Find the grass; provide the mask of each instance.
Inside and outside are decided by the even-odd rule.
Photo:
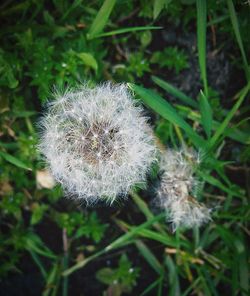
[[[86,294],[100,295],[109,290],[120,295],[127,293],[134,295],[219,295],[226,293],[233,295],[249,295],[249,252],[247,247],[249,218],[249,162],[250,154],[249,115],[249,67],[246,54],[250,51],[248,6],[227,0],[218,2],[216,6],[210,1],[195,1],[188,6],[182,1],[95,1],[88,4],[78,1],[54,1],[49,5],[44,1],[28,1],[21,3],[6,1],[1,4],[0,15],[2,25],[0,34],[3,41],[0,48],[0,131],[0,211],[1,221],[0,244],[0,289],[9,294],[25,295],[25,276],[30,276],[29,287],[32,295],[77,295],[80,291]],[[203,162],[197,174],[203,182],[200,199],[213,208],[212,221],[200,229],[178,229],[174,234],[165,216],[153,202],[158,179],[157,168],[153,168],[149,178],[148,187],[143,189],[135,188],[127,200],[110,208],[101,206],[90,208],[65,198],[59,185],[49,189],[45,181],[37,178],[45,167],[36,148],[38,140],[37,122],[54,86],[61,88],[74,85],[86,80],[93,84],[107,80],[126,83],[149,115],[159,146],[163,149],[170,147],[191,147],[201,152]],[[162,43],[166,48],[172,47],[171,42],[175,43],[176,61],[180,50],[189,58],[188,67],[177,71],[171,62],[152,61],[152,57]],[[225,62],[230,64],[231,77],[222,89],[214,77],[215,67],[211,69],[211,55],[216,58],[222,51]],[[188,44],[194,33],[197,41],[191,51]],[[186,93],[185,86],[191,81],[192,85]],[[110,281],[117,272],[115,283]],[[215,37],[217,41],[215,45],[210,40]],[[15,279],[21,282],[21,287],[17,286]],[[171,32],[181,32],[179,36]]]

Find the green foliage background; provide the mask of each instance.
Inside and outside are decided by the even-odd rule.
[[[219,0],[215,1],[189,0],[85,1],[81,0],[25,1],[7,0],[0,4],[1,29],[0,64],[0,213],[1,221],[0,244],[0,295],[119,295],[127,293],[137,295],[249,295],[249,278],[248,274],[249,252],[247,247],[249,214],[249,129],[249,74],[248,55],[250,51],[249,29],[250,25],[248,1]],[[200,229],[180,229],[174,234],[165,220],[165,215],[153,204],[154,190],[138,189],[126,201],[109,208],[101,204],[94,208],[87,208],[79,203],[64,198],[61,190],[58,186],[48,189],[37,186],[37,173],[45,167],[36,148],[38,137],[37,123],[44,107],[55,87],[60,89],[87,81],[94,85],[105,80],[117,82],[126,82],[137,98],[144,103],[159,141],[163,146],[170,147],[188,146],[200,149],[205,156],[203,165],[198,172],[204,183],[200,199],[214,208],[213,221]],[[157,178],[153,171],[148,184],[154,189]],[[225,63],[230,68],[226,72]]]

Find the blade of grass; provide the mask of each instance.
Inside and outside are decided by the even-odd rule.
[[[243,90],[239,98],[235,104],[232,108],[228,113],[226,117],[219,127],[217,129],[215,133],[212,137],[210,141],[210,148],[214,148],[212,147],[216,144],[220,137],[224,132],[228,125],[230,121],[239,108],[240,106],[243,102],[245,98],[249,91],[250,87],[250,81]]]
[[[222,16],[214,18],[207,23],[207,26],[211,26],[219,23],[224,21],[225,20],[229,18],[229,16],[227,15],[223,15],[225,16]]]
[[[151,230],[147,229],[142,229],[139,234],[140,236],[148,238],[152,240],[154,240],[159,242],[167,246],[174,247],[176,248],[177,246],[177,242],[169,236],[168,237]]]
[[[32,171],[31,170],[31,168],[30,168],[24,163],[15,157],[9,154],[2,151],[0,151],[0,156],[10,163],[20,168],[28,170]]]
[[[244,242],[235,234],[230,230],[232,229],[227,228],[224,226],[217,225],[215,229],[217,231],[228,247],[235,255],[234,254],[235,262],[235,267],[233,270],[232,280],[233,282],[234,290],[241,288],[243,291],[242,295],[248,295],[247,291],[249,290],[248,273],[248,267],[247,260],[246,256],[247,256]]]
[[[207,98],[208,96],[208,86],[206,68],[206,38],[207,18],[207,1],[201,0],[196,0],[197,12],[197,30],[198,50],[198,55],[200,68],[201,72],[201,76],[203,81],[204,91]]]
[[[49,274],[46,281],[46,286],[45,290],[42,294],[42,296],[47,296],[55,294],[51,292],[58,290],[57,289],[58,287],[58,283],[60,276],[60,268],[58,262],[54,262],[56,263],[53,265]]]
[[[240,32],[239,27],[237,16],[235,10],[234,5],[232,0],[227,0],[227,3],[230,17],[236,39],[241,53],[244,66],[244,68],[247,80],[249,80],[250,78],[250,74],[249,67],[246,55],[243,44]]]
[[[160,115],[171,122],[173,124],[175,124],[182,128],[187,134],[196,146],[200,148],[205,148],[206,147],[206,143],[203,138],[198,135],[187,123],[184,119],[180,117],[176,111],[169,103],[156,93],[151,90],[147,89],[131,83],[128,83],[129,88],[141,97],[142,101]]]
[[[161,275],[162,271],[162,267],[159,261],[158,260],[148,247],[140,240],[136,240],[135,243],[136,246],[141,254],[149,264],[157,273]]]
[[[91,38],[109,37],[108,36],[123,34],[131,32],[141,31],[148,30],[154,30],[161,29],[164,27],[156,26],[142,26],[140,27],[132,27],[119,29],[108,32],[103,33],[99,34],[96,35]]]
[[[160,277],[158,278],[157,279],[157,280],[150,284],[140,295],[141,296],[147,295],[152,290],[156,287],[157,287],[157,286],[160,282],[161,280],[162,282],[162,278]]]
[[[194,291],[196,286],[197,286],[201,279],[200,278],[199,276],[197,279],[192,282],[192,284],[190,284],[188,288],[180,295],[182,296],[186,296],[191,295],[191,292]]]
[[[130,193],[130,194],[133,200],[141,211],[145,216],[147,220],[149,220],[153,218],[154,216],[152,212],[150,210],[148,206],[144,201],[144,200],[140,198],[140,196],[136,193],[134,192]],[[165,234],[165,232],[160,223],[155,223],[154,226],[157,230],[163,234]]]
[[[166,246],[175,247],[175,249],[179,245],[189,248],[190,246],[188,242],[185,238],[182,237],[181,240],[176,238],[173,236],[168,235],[167,233],[163,234],[160,233],[149,229],[143,228],[136,234],[139,236],[145,237],[159,242],[166,245]],[[115,220],[116,224],[121,228],[127,230],[133,230],[135,227],[128,224],[123,221],[116,219]]]
[[[227,186],[226,186],[220,181],[216,178],[211,175],[206,174],[206,173],[201,172],[197,173],[202,177],[203,180],[212,185],[220,189],[230,195],[242,198],[245,196],[239,192],[236,191],[232,189]]]
[[[87,34],[88,39],[92,39],[93,38],[102,31],[108,21],[110,15],[116,2],[116,0],[105,0],[102,6],[96,16],[89,30],[88,35]]]
[[[75,0],[67,10],[66,10],[61,19],[61,21],[64,21],[70,13],[74,10],[79,6],[80,6],[81,2],[84,2],[81,0]]]
[[[201,285],[197,286],[197,290],[202,294],[208,296],[212,296],[211,292],[207,284],[206,278],[205,277],[203,273],[202,274],[202,270],[199,266],[199,268],[196,268],[198,276],[199,276],[200,280],[200,284]],[[196,294],[198,294],[197,292]]]
[[[165,259],[165,265],[166,265],[168,269],[169,285],[170,286],[169,293],[170,296],[179,295],[181,294],[181,292],[179,278],[178,267],[169,255]]]
[[[121,237],[116,240],[111,244],[107,247],[105,248],[107,251],[111,249],[116,248],[123,245],[124,241],[125,241],[132,238],[136,235],[140,235],[142,231],[146,229],[153,224],[158,221],[164,218],[165,218],[165,213],[163,213],[156,216],[144,223],[138,226],[132,228],[131,231],[125,234]]]
[[[57,257],[44,243],[39,236],[33,233],[30,232],[26,234],[25,241],[25,247],[28,252],[32,251],[38,254],[51,259],[56,259]]]
[[[159,221],[165,217],[165,214],[161,214],[157,216],[156,216],[148,221],[147,221],[136,227],[135,227],[130,231],[121,236],[114,241],[110,244],[100,251],[79,262],[63,272],[63,276],[67,276],[74,272],[75,271],[83,267],[88,263],[98,257],[110,251],[123,246],[131,242],[130,240],[134,238],[141,230],[151,226],[153,224],[158,221]]]
[[[238,259],[239,273],[240,285],[244,292],[243,295],[249,295],[249,279],[248,277],[249,273],[249,269],[248,267],[249,265],[247,261],[247,255],[245,247],[244,250],[240,255],[239,253]]]
[[[201,121],[204,129],[206,133],[208,140],[211,136],[212,124],[213,117],[212,116],[212,110],[207,98],[207,97],[201,90],[200,93],[200,107]]]
[[[250,136],[247,132],[243,132],[236,127],[240,124],[238,124],[233,127],[229,127],[225,130],[224,135],[230,138],[243,144],[249,144],[250,142]],[[183,116],[194,121],[195,122],[201,123],[201,117],[199,113],[195,111],[193,111],[188,107],[186,107],[182,105],[176,105],[176,108],[180,111]],[[220,124],[220,123],[214,120],[213,120],[212,124],[212,128],[213,130],[217,130]],[[228,114],[228,111],[226,111],[226,114]]]
[[[230,228],[228,228],[225,226],[216,225],[216,227],[215,229],[224,241],[227,246],[232,250],[230,251],[236,251],[238,255],[244,253],[245,249],[245,247],[243,243],[237,236],[237,234],[233,233]]]
[[[215,283],[212,279],[210,274],[207,270],[207,269],[202,266],[201,268],[204,279],[206,279],[206,283],[207,287],[209,290],[211,294],[211,295],[215,296],[219,296],[218,292],[217,294],[217,290],[215,284]]]
[[[187,96],[182,92],[172,85],[156,76],[151,76],[151,78],[156,84],[169,93],[179,99],[184,103],[192,107],[197,108],[198,106],[197,102],[196,102],[191,98]]]
[[[43,265],[43,264],[40,259],[38,255],[36,254],[38,253],[36,253],[31,250],[28,252],[32,255],[31,256],[38,267],[44,279],[48,278],[46,277],[48,276],[46,271]]]

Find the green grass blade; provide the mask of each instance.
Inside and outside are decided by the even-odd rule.
[[[237,123],[237,126],[231,127],[230,128],[228,127],[224,133],[225,136],[230,138],[243,144],[249,144],[250,142],[250,135],[246,131],[242,131],[237,127],[238,125]],[[195,122],[201,123],[201,117],[199,113],[195,111],[193,111],[188,107],[186,107],[182,105],[176,105],[176,106],[183,116],[188,118]],[[220,126],[220,123],[217,121],[213,120],[212,125],[212,129],[215,130]],[[228,111],[228,110],[225,110],[227,115]]]
[[[240,33],[238,21],[234,6],[233,1],[231,0],[227,0],[227,3],[231,21],[235,35],[241,53],[244,66],[244,68],[246,75],[248,81],[250,77],[250,75],[249,67],[246,55]]]
[[[191,295],[191,293],[199,283],[200,281],[200,277],[199,277],[193,281],[189,286],[181,295],[182,296],[186,296]]]
[[[110,15],[116,2],[116,0],[105,0],[97,15],[92,24],[89,30],[88,35],[88,39],[90,39],[94,38],[97,34],[101,33],[103,29],[108,21]]]
[[[207,98],[207,97],[201,90],[200,93],[200,105],[201,121],[204,129],[207,135],[208,139],[209,139],[211,135],[212,125],[213,118],[212,117],[212,110]]]
[[[140,253],[154,270],[159,274],[163,273],[162,272],[162,268],[160,263],[158,260],[148,247],[140,240],[136,240],[135,242],[136,246],[138,249]]]
[[[208,96],[208,86],[206,68],[206,38],[207,18],[207,1],[205,0],[196,0],[197,10],[197,31],[198,51],[199,62],[201,73],[201,77],[202,77],[205,95]]]
[[[130,231],[117,239],[115,241],[105,248],[108,251],[115,248],[122,246],[126,241],[132,238],[136,235],[140,235],[142,231],[146,229],[153,224],[158,221],[164,218],[165,217],[165,213],[163,213],[156,216],[144,223],[138,226],[134,227],[132,227],[131,231]]]
[[[176,264],[172,259],[170,256],[167,256],[165,260],[165,264],[168,270],[169,292],[168,295],[172,296],[177,295],[181,295],[180,281],[179,279],[178,266],[176,266]]]
[[[149,220],[153,218],[154,216],[152,212],[150,210],[148,206],[144,200],[136,193],[135,192],[131,192],[131,194],[130,194],[133,200],[138,207],[145,216],[147,220]],[[159,223],[155,223],[154,225],[155,229],[157,229],[160,233],[165,234],[165,232],[161,224]]]
[[[172,237],[165,235],[163,235],[155,231],[147,229],[141,229],[139,233],[138,231],[138,235],[149,239],[152,240],[154,240],[163,244],[167,246],[176,248],[177,247],[177,243]],[[185,241],[183,241],[183,242],[186,246]]]
[[[98,70],[98,64],[96,60],[92,54],[85,52],[80,52],[82,53],[77,53],[77,55],[79,58],[85,65],[90,67],[96,71]]]
[[[203,138],[199,136],[183,118],[179,116],[175,109],[165,100],[160,96],[156,93],[151,90],[147,89],[131,83],[128,83],[129,88],[133,91],[140,97],[145,104],[151,108],[160,115],[171,122],[171,123],[176,125],[182,128],[187,134],[196,146],[200,148],[202,147],[206,148],[206,144]]]
[[[184,103],[192,107],[197,108],[198,106],[197,102],[191,98],[187,96],[182,92],[172,85],[165,81],[155,76],[151,76],[152,80],[159,86],[166,91],[180,100]]]
[[[244,250],[240,255],[239,253],[238,260],[240,285],[244,292],[243,295],[249,295],[249,276],[248,278],[249,272],[249,265],[247,261],[247,253],[245,248],[244,246]]]
[[[249,91],[250,87],[250,81],[245,88],[243,90],[239,98],[233,107],[228,113],[228,114],[224,120],[221,124],[217,129],[215,133],[212,137],[210,141],[211,148],[214,146],[220,137],[225,131],[230,121],[239,108],[240,106],[243,102],[246,96]]]
[[[40,272],[44,279],[48,278],[47,277],[47,273],[43,265],[43,264],[40,259],[38,255],[34,251],[30,250],[29,252],[32,258],[38,267],[40,271]]]
[[[245,196],[239,192],[232,189],[226,185],[225,185],[220,181],[216,178],[211,175],[205,173],[199,172],[199,174],[205,182],[206,182],[220,189],[230,195],[235,196],[242,198]]]
[[[165,213],[154,217],[148,221],[138,226],[134,227],[128,232],[118,238],[110,244],[100,251],[79,262],[65,271],[63,273],[64,277],[69,275],[75,271],[85,266],[86,264],[105,253],[115,249],[126,245],[132,240],[136,234],[137,236],[139,232],[148,227],[149,227],[156,222],[159,221],[165,217]]]
[[[57,257],[44,243],[39,236],[31,232],[27,234],[27,235],[25,238],[25,246],[26,250],[30,252],[32,251],[38,254],[51,259],[57,259]]]
[[[140,295],[141,296],[147,295],[152,290],[159,285],[159,284],[162,280],[162,279],[160,276],[159,278],[150,284]],[[149,294],[152,295],[152,294],[153,293]]]
[[[48,276],[47,277],[46,284],[46,288],[42,294],[42,296],[48,296],[53,295],[52,292],[53,290],[57,290],[57,287],[60,276],[60,272],[61,272],[59,264],[56,262],[55,262],[52,267],[50,271]]]
[[[108,32],[103,33],[99,34],[96,35],[91,38],[107,37],[109,36],[123,34],[132,32],[148,30],[154,30],[161,29],[164,27],[154,26],[142,26],[138,27],[132,27],[119,29]]]
[[[0,151],[0,156],[10,163],[16,166],[17,167],[28,170],[31,170],[31,168],[30,168],[24,163],[15,157],[9,154],[2,151]]]

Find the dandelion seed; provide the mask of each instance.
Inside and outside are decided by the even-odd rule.
[[[210,211],[204,204],[198,202],[194,197],[200,182],[194,177],[194,167],[200,163],[200,159],[198,153],[192,152],[187,153],[182,150],[179,151],[169,150],[162,156],[161,165],[162,173],[163,171],[160,187],[157,192],[160,202],[161,207],[166,211],[168,221],[172,223],[173,229],[174,231],[179,227],[191,228],[195,226],[199,226],[211,220]]]
[[[41,121],[42,130],[39,148],[46,160],[55,179],[61,183],[67,193],[72,196],[84,199],[92,204],[101,198],[111,203],[117,196],[126,196],[131,187],[138,183],[144,182],[147,173],[152,163],[155,159],[155,149],[151,132],[146,122],[146,118],[142,116],[142,108],[136,105],[125,85],[114,85],[107,83],[91,89],[86,86],[76,90],[66,92],[50,104],[47,113]]]

